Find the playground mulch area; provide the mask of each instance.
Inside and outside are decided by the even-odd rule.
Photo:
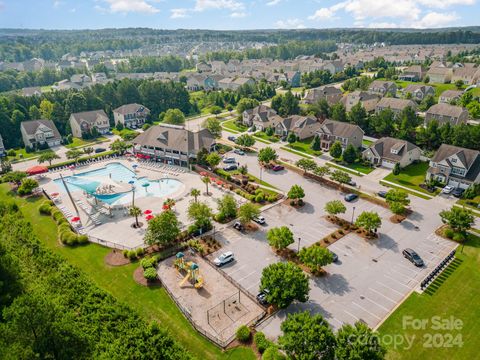
[[[106,255],[104,259],[104,260],[107,265],[114,266],[121,266],[126,265],[130,263],[130,260],[123,255],[121,251],[114,249]]]
[[[186,274],[179,272],[174,266],[175,257],[171,257],[161,262],[158,267],[159,277],[163,285],[171,295],[179,307],[189,320],[206,335],[223,343],[234,338],[237,328],[242,325],[249,325],[264,314],[263,308],[242,292],[216,269],[201,257],[186,255],[185,261],[194,261],[199,267],[199,275],[204,278],[203,288],[196,289],[190,281],[186,281],[183,286],[178,285],[184,278]]]

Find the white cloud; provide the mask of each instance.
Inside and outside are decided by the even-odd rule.
[[[308,19],[313,20],[331,20],[335,18],[335,11],[330,8],[320,8],[312,15],[308,17]]]
[[[160,10],[153,6],[146,0],[102,0],[107,3],[109,8],[108,10],[113,13],[127,13],[131,12],[144,13],[158,13]],[[103,9],[102,7],[96,6],[94,7],[98,10]]]
[[[170,18],[174,19],[179,18],[186,18],[191,16],[188,13],[188,9],[184,8],[175,8],[177,9],[172,9],[170,10],[171,12]]]
[[[456,13],[447,13],[429,12],[418,21],[412,23],[411,26],[417,28],[429,28],[444,27],[450,25],[454,22],[460,18]]]
[[[379,28],[383,29],[388,28],[397,28],[401,27],[399,25],[395,23],[385,22],[376,22],[378,23],[373,22],[375,23],[371,23],[367,26],[370,28]]]
[[[194,9],[196,11],[202,11],[212,9],[226,9],[234,11],[243,10],[244,8],[244,4],[240,2],[233,0],[197,0]]]
[[[271,0],[267,2],[266,5],[269,6],[274,6],[280,3],[283,0]]]
[[[287,29],[301,29],[305,28],[305,25],[304,25],[302,20],[295,18],[294,19],[278,20],[275,24],[276,28]]]
[[[53,7],[55,8],[59,8],[60,6],[61,4],[62,6],[62,1],[58,0],[55,0],[53,3]]]
[[[421,4],[428,7],[435,8],[444,9],[451,6],[468,5],[474,5],[476,2],[476,0],[418,0],[420,4]]]
[[[241,18],[246,17],[247,14],[244,12],[232,12],[230,15],[230,17],[235,18]]]

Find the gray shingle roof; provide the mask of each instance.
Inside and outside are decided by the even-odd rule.
[[[377,103],[376,107],[386,108],[388,107],[392,109],[393,110],[402,110],[407,107],[410,106],[415,110],[417,106],[416,103],[411,100],[395,98],[383,98]]]
[[[95,123],[98,117],[102,118],[108,121],[110,120],[104,110],[92,110],[94,111],[89,111],[76,113],[72,113],[71,116],[79,125],[84,121],[90,124],[91,124]]]
[[[460,106],[456,106],[444,103],[439,103],[441,104],[436,104],[432,106],[427,110],[426,114],[437,115],[447,116],[452,117],[457,117],[457,118],[466,110]]]
[[[361,128],[356,125],[348,123],[331,120],[325,120],[321,127],[319,131],[324,132],[338,136],[344,138],[350,138],[356,131],[358,129],[363,132]]]
[[[132,103],[130,104],[126,104],[119,107],[113,110],[115,112],[123,115],[135,113],[139,111],[142,111],[142,109],[148,113],[150,112],[150,110],[144,106],[136,103]]]
[[[404,140],[388,137],[383,137],[378,139],[375,143],[371,144],[369,148],[375,153],[382,158],[395,161],[400,161],[406,152],[410,151],[418,147],[412,143]],[[396,150],[397,154],[393,154],[391,151],[392,149]]]
[[[61,138],[61,136],[58,130],[52,120],[42,119],[37,120],[25,121],[21,122],[21,126],[25,131],[28,135],[34,135],[40,125],[43,125],[49,128],[53,131],[55,137],[57,138]]]

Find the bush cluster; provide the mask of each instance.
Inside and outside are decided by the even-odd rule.
[[[274,343],[267,339],[264,333],[260,332],[256,332],[254,336],[254,342],[258,350],[261,354],[263,354],[265,350],[274,345]]]
[[[134,260],[144,255],[145,251],[143,248],[137,248],[139,249],[127,250],[123,250],[122,253],[124,257],[129,259],[133,261]]]
[[[245,325],[243,325],[239,327],[236,332],[236,337],[238,341],[242,342],[246,343],[245,342],[249,341],[251,334],[250,328]]]
[[[157,276],[156,267],[160,259],[159,256],[154,256],[147,258],[143,258],[140,263],[142,268],[143,268],[143,277],[149,281],[157,280]]]

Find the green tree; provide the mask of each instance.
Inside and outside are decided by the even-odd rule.
[[[291,359],[314,360],[320,359],[325,360],[333,360],[335,356],[335,349],[336,341],[335,336],[328,323],[320,314],[312,314],[306,311],[287,315],[287,319],[281,324],[281,328],[282,334],[278,340],[281,347]]]
[[[249,202],[247,202],[239,207],[238,210],[238,217],[239,221],[243,224],[246,224],[250,222],[256,217],[260,215],[260,211],[258,207],[255,205]]]
[[[459,79],[455,81],[455,87],[458,89],[456,90],[460,90],[464,87],[464,83],[463,80]]]
[[[336,337],[336,341],[335,358],[338,360],[361,360],[365,359],[374,360],[383,360],[387,351],[380,341],[380,338],[377,333],[373,332],[365,323],[358,321],[353,326],[349,324],[344,324],[338,331]]]
[[[208,189],[208,184],[212,183],[211,182],[210,178],[211,177],[205,176],[201,178],[202,182],[206,185],[206,192],[207,196],[209,194]]]
[[[400,174],[401,170],[399,163],[395,163],[394,167],[392,171],[392,174],[396,176]]]
[[[310,145],[310,148],[315,151],[320,151],[321,147],[321,143],[319,135],[315,135]]]
[[[355,124],[359,126],[360,128],[365,129],[368,127],[368,114],[366,110],[361,102],[358,102],[357,104],[352,107],[350,113],[348,114],[348,118],[350,122]]]
[[[318,166],[313,170],[314,174],[320,177],[324,177],[326,175],[330,174],[330,168],[327,166]]]
[[[187,213],[189,220],[194,221],[197,228],[206,230],[211,228],[211,219],[213,215],[210,207],[206,203],[202,202],[192,202],[188,208]]]
[[[129,215],[133,217],[135,217],[135,226],[138,228],[140,225],[138,221],[138,215],[139,217],[142,213],[141,209],[139,207],[133,206],[129,208]]]
[[[339,214],[344,214],[346,211],[346,207],[341,201],[337,200],[333,200],[326,203],[324,209],[328,214],[335,216]]]
[[[219,106],[218,106],[215,105],[210,108],[210,114],[215,115],[217,118],[217,115],[221,113],[222,112],[222,108]]]
[[[269,147],[265,147],[258,152],[258,161],[263,164],[267,164],[273,161],[277,160],[278,156],[276,152],[273,148]]]
[[[267,238],[269,245],[279,250],[283,249],[290,245],[294,243],[293,232],[286,226],[279,227],[275,227],[268,230],[267,234]]]
[[[325,248],[317,245],[312,245],[314,246],[306,247],[302,248],[298,254],[299,259],[313,272],[320,271],[322,266],[325,266],[333,262],[333,256],[332,252]]]
[[[253,136],[246,134],[242,134],[237,138],[235,142],[239,145],[243,147],[250,147],[254,145],[255,143],[255,139]]]
[[[144,240],[146,244],[151,245],[169,245],[175,241],[180,233],[180,224],[175,213],[171,210],[167,210],[162,212],[149,221],[147,231],[146,231]]]
[[[337,121],[346,122],[347,120],[347,116],[345,106],[340,102],[338,102],[331,107],[331,115],[332,119]]]
[[[30,119],[41,119],[41,113],[39,109],[36,105],[31,105],[29,108],[29,115]]]
[[[17,191],[19,195],[28,195],[32,193],[34,189],[38,187],[38,182],[35,180],[31,178],[24,178],[21,183],[22,184],[18,187]]]
[[[185,122],[185,117],[183,113],[180,109],[168,109],[165,113],[163,120],[164,123],[168,124],[179,125],[183,125]]]
[[[222,214],[226,219],[233,218],[237,215],[238,206],[237,202],[233,196],[229,194],[225,194],[221,198],[217,200],[217,208],[220,214]]]
[[[127,151],[130,146],[130,145],[125,142],[125,141],[118,139],[117,139],[112,143],[110,145],[110,149],[115,152],[122,155]]]
[[[335,141],[331,146],[329,152],[332,157],[337,160],[341,158],[343,150],[342,147],[341,143],[339,141]]]
[[[351,144],[349,144],[343,153],[343,160],[348,163],[351,164],[355,162],[356,161],[358,157],[358,153],[356,147]]]
[[[194,201],[197,202],[198,200],[198,196],[202,195],[201,194],[200,190],[196,189],[197,188],[192,188],[190,192],[190,196],[194,197]]]
[[[260,105],[259,101],[255,99],[249,98],[243,98],[237,103],[237,107],[236,108],[238,113],[241,114],[246,110],[252,109]]]
[[[286,308],[294,301],[305,302],[308,300],[309,286],[308,278],[298,266],[290,262],[278,262],[265,267],[262,272],[260,287],[260,292],[268,288],[268,292],[266,299],[269,303],[277,305],[280,308]]]
[[[202,126],[210,131],[215,138],[221,138],[222,128],[220,121],[216,118],[208,118],[203,122]]]
[[[304,174],[306,174],[307,171],[312,171],[317,168],[316,162],[314,160],[310,159],[302,158],[295,163],[296,166],[304,170]]]
[[[464,234],[471,228],[475,221],[472,211],[466,208],[461,208],[453,206],[450,210],[444,210],[439,213],[443,223],[447,224],[453,231],[458,232]]]
[[[399,215],[404,214],[406,210],[405,206],[409,205],[410,201],[408,197],[408,193],[402,190],[398,189],[390,189],[386,195],[386,201],[389,206],[391,211],[395,214]]]
[[[382,222],[380,216],[375,212],[363,211],[357,218],[355,222],[355,226],[356,225],[363,228],[369,232],[371,234],[372,232],[380,227]]]
[[[331,175],[331,179],[338,182],[340,184],[346,184],[350,182],[351,182],[352,179],[350,175],[344,171],[340,170],[335,170]]]
[[[290,144],[292,144],[296,142],[297,141],[297,137],[295,133],[291,131],[289,132],[288,133],[287,138],[287,142]]]
[[[85,147],[84,146],[83,151],[86,155],[89,155],[93,153],[94,152],[94,148],[92,147]]]
[[[52,161],[56,159],[60,159],[60,155],[59,157],[55,152],[51,151],[47,151],[42,153],[41,153],[37,160],[39,164],[46,162],[48,162],[51,167],[51,165]]]
[[[305,193],[303,189],[300,185],[294,184],[290,189],[287,194],[287,197],[293,201],[295,205],[296,204],[299,204],[305,196]]]
[[[75,149],[71,149],[66,152],[66,157],[69,159],[75,160],[75,164],[77,163],[79,158],[82,156],[83,152],[79,150]]]
[[[52,120],[53,118],[54,104],[48,100],[47,99],[43,99],[40,103],[40,109],[41,118],[45,119],[49,119]]]
[[[206,158],[207,163],[213,168],[215,168],[218,166],[221,161],[221,157],[218,153],[214,152],[211,152]]]

